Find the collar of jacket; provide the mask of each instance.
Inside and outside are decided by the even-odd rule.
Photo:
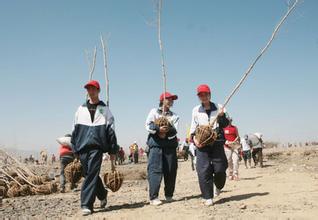
[[[166,113],[165,111],[165,116],[172,116],[173,114],[169,109]],[[163,112],[162,107],[161,107],[157,109],[158,114],[161,114],[159,115],[163,114]]]
[[[106,105],[103,101],[99,101],[98,106],[106,106]],[[87,107],[87,105],[89,101],[88,99],[85,103],[84,102],[82,106],[84,107]]]
[[[216,111],[217,109],[216,105],[212,102],[210,102],[210,110],[212,111]],[[206,112],[205,108],[204,107],[202,103],[199,109],[199,112]]]

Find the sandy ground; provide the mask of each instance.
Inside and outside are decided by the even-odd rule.
[[[195,219],[317,219],[318,211],[318,148],[307,147],[303,148],[266,150],[265,168],[246,169],[241,163],[239,181],[228,181],[220,196],[214,199],[214,206],[206,207],[202,204],[196,173],[191,170],[190,162],[179,161],[179,167],[174,202],[168,203],[155,207],[148,205],[147,181],[145,179],[146,163],[135,165],[123,165],[118,168],[125,173],[126,179],[120,191],[115,193],[109,192],[107,210],[98,210],[99,202],[95,202],[96,212],[87,219]],[[0,218],[10,218],[15,219],[34,218],[38,219],[49,218],[55,219],[74,218],[83,218],[79,212],[79,192],[69,192],[64,194],[54,194],[47,196],[36,196],[5,199],[0,210]],[[162,186],[160,199],[164,199]],[[109,167],[106,163],[104,167]]]

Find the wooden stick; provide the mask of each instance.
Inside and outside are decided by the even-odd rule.
[[[36,188],[37,186],[33,184],[29,181],[28,180],[22,173],[22,172],[17,169],[16,171],[19,177],[21,178],[27,183],[32,186]]]
[[[161,65],[163,81],[164,101],[166,99],[165,94],[167,90],[167,78],[165,62],[164,55],[163,46],[161,38],[161,16],[162,4],[162,0],[159,0],[158,5],[158,17],[157,21],[158,31],[158,40],[161,56]]]
[[[96,62],[97,48],[96,46],[95,46],[93,54],[93,58],[92,63],[90,66],[89,76],[89,80],[92,80],[93,75],[95,68]]]
[[[16,179],[11,176],[5,171],[1,168],[0,167],[0,172],[1,172],[14,181],[20,186],[22,186]]]
[[[95,46],[93,53],[92,63],[90,63],[89,55],[86,49],[85,51],[87,60],[89,68],[89,81],[92,80],[93,75],[95,68],[96,63],[97,47]],[[88,94],[86,94],[86,100],[88,100]]]
[[[100,38],[101,42],[103,51],[104,69],[104,72],[106,84],[106,106],[109,106],[109,78],[108,71],[107,54],[107,46],[104,42],[102,34],[101,33]]]
[[[290,14],[295,8],[299,0],[295,0],[295,1],[291,7],[289,7],[287,11],[278,24],[275,28],[269,40],[265,46],[261,51],[260,54],[259,54],[248,68],[247,70],[241,79],[235,87],[230,94],[226,99],[224,103],[222,108],[226,108],[225,107],[229,102],[231,99],[241,86],[251,72],[255,65],[262,56],[265,53],[272,43],[272,42],[276,36],[282,25]],[[213,127],[216,121],[217,121],[217,117],[212,121],[211,126]]]

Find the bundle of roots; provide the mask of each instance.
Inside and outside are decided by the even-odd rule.
[[[1,184],[0,189],[0,197],[6,197],[7,196],[7,192],[8,190],[6,186],[2,186]]]
[[[76,160],[74,160],[74,161],[67,165],[65,169],[64,170],[65,177],[67,181],[73,184],[77,183],[83,176],[83,169],[81,164],[80,161]]]
[[[24,179],[18,176],[16,176],[15,179],[17,181],[22,185],[26,183]]]
[[[168,128],[168,132],[171,127],[171,125],[168,119],[166,119],[168,118],[163,116],[158,118],[154,121],[154,122],[156,126],[160,127],[158,128],[165,126],[163,127],[167,127]],[[166,138],[166,133],[159,133],[159,135],[158,133],[159,137],[163,139]]]
[[[110,172],[106,172],[104,175],[104,183],[108,189],[109,188],[112,192],[114,192],[118,191],[121,187],[124,179],[124,177],[122,173],[118,171],[114,171]]]
[[[44,181],[43,181],[42,177],[38,176],[30,176],[26,179],[28,179],[28,181],[35,185],[39,185],[43,184]]]
[[[168,118],[163,116],[161,117],[160,117],[154,120],[156,121],[154,121],[155,125],[158,125],[156,126],[161,127],[165,126],[169,128],[170,128],[171,125],[168,119],[166,119]]]
[[[20,196],[24,196],[33,195],[33,193],[32,188],[28,185],[22,185],[19,189],[19,194]]]
[[[0,186],[6,187],[7,188],[8,187],[6,181],[2,179],[0,179]]]
[[[11,184],[13,185],[8,189],[7,194],[7,196],[11,198],[20,196],[20,189],[19,185],[15,184],[16,185]]]
[[[21,196],[27,196],[32,195],[34,194],[31,186],[27,185],[23,185],[21,186],[17,185],[13,185],[13,186],[9,188],[6,195],[11,198]]]
[[[217,134],[215,130],[213,130],[211,126],[207,125],[201,125],[196,129],[195,133],[195,137],[198,143],[202,147],[209,145],[212,145],[217,138]]]
[[[33,190],[32,190],[34,194],[39,195],[46,195],[57,192],[57,184],[55,183],[45,183],[47,184],[36,186],[38,187],[33,188]]]

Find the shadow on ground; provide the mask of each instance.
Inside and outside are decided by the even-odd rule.
[[[254,197],[263,196],[269,195],[269,192],[266,192],[262,193],[252,193],[237,195],[225,198],[223,198],[215,202],[215,204],[220,204],[225,203],[231,201],[239,201],[247,199]]]

